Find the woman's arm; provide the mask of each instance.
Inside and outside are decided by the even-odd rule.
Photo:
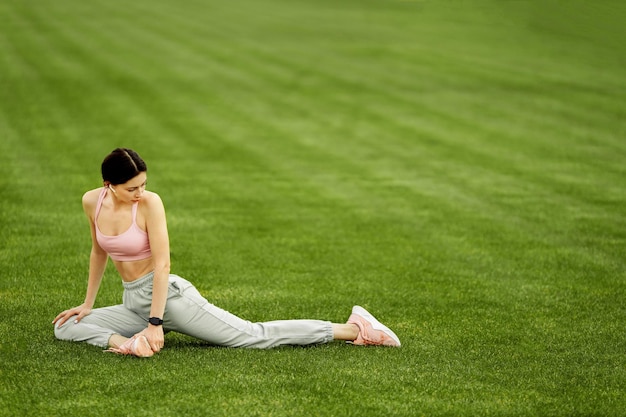
[[[159,196],[154,193],[150,193],[146,199],[146,226],[149,238],[154,265],[153,291],[150,317],[154,317],[163,318],[167,298],[170,267],[170,260],[169,239],[164,206]],[[146,336],[153,350],[157,352],[164,346],[164,336],[162,326],[156,326],[149,324],[147,329],[141,332]]]
[[[93,307],[106,266],[108,258],[107,253],[101,249],[95,238],[94,222],[90,222],[92,231],[92,249],[90,254],[89,275],[86,295],[83,306],[84,305],[90,309]]]
[[[84,303],[79,306],[64,311],[58,315],[53,321],[54,325],[59,322],[58,327],[62,326],[71,317],[76,316],[75,322],[79,322],[85,316],[91,313],[95,301],[108,259],[108,255],[99,245],[96,240],[94,219],[92,214],[95,208],[93,200],[94,191],[86,193],[83,197],[83,208],[89,220],[91,232],[92,244],[89,267],[89,275],[86,294]]]

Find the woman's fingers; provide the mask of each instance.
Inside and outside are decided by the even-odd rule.
[[[143,334],[147,339],[152,350],[157,353],[163,348],[164,344],[164,334],[161,326],[156,327],[150,326],[139,333]]]
[[[62,312],[56,316],[52,323],[57,325],[57,327],[60,327],[66,323],[71,317],[76,316],[74,322],[77,323],[81,321],[84,316],[90,314],[91,310],[86,308],[80,307],[74,307],[74,308],[66,310]]]
[[[84,309],[80,311],[75,320],[75,323],[77,323],[81,321],[82,319],[83,318],[91,313],[91,310],[87,309]]]
[[[61,327],[71,316],[72,314],[71,310],[66,310],[61,313],[53,320],[53,324],[57,324],[57,327]]]

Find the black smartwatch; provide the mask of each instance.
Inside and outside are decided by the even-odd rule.
[[[153,325],[158,326],[163,324],[163,320],[161,318],[155,317],[150,317],[148,320],[149,323]]]

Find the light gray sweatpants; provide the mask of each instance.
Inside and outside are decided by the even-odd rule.
[[[330,322],[318,320],[287,320],[253,323],[242,319],[208,302],[189,281],[175,275],[170,275],[169,279],[168,296],[165,310],[163,327],[165,332],[174,331],[195,337],[215,345],[231,347],[270,348],[282,345],[304,345],[326,343],[333,339],[332,326]],[[129,283],[124,282],[123,304],[95,309],[78,323],[71,318],[60,327],[55,326],[55,335],[59,340],[83,341],[96,346],[107,347],[109,338],[114,334],[130,337],[146,328],[152,301],[153,272]]]

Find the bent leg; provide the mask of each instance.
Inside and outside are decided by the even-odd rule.
[[[56,338],[61,340],[85,342],[100,347],[108,347],[111,336],[115,334],[119,334],[125,337],[130,337],[147,327],[146,322],[139,316],[126,308],[122,305],[113,306],[95,309],[78,323],[74,323],[74,318],[71,318],[60,327],[56,324],[54,330]]]
[[[168,299],[165,317],[167,330],[172,330],[198,338],[220,346],[235,347],[270,348],[282,345],[305,345],[325,343],[333,341],[333,329],[330,322],[318,320],[285,320],[255,323],[242,319],[208,302],[197,290],[194,286],[184,279],[178,277],[171,282],[179,294]]]

